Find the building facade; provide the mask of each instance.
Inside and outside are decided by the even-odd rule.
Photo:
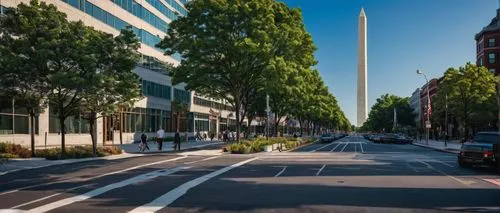
[[[491,72],[496,74],[500,73],[500,20],[500,9],[496,9],[496,15],[487,26],[486,26],[475,36],[476,44],[477,60],[476,64],[479,66],[483,66],[487,68]]]
[[[430,79],[428,83],[427,83],[421,88],[420,93],[420,112],[421,117],[420,122],[421,127],[425,128],[425,122],[426,122],[429,115],[427,108],[428,106],[428,102],[427,91],[429,91],[429,96],[432,104],[432,100],[435,95],[436,95],[439,83],[438,79],[433,78],[435,79]],[[431,117],[432,115],[432,107],[430,111],[431,111]]]
[[[417,88],[412,94],[411,98],[410,99],[410,106],[412,107],[413,111],[414,114],[415,112],[415,124],[416,124],[418,129],[422,128],[421,127],[421,91],[420,93],[421,89],[419,88]]]
[[[177,66],[180,62],[180,55],[165,56],[163,51],[154,46],[165,36],[170,22],[188,13],[184,6],[188,0],[41,0],[47,3],[53,4],[62,12],[66,14],[69,21],[83,21],[85,25],[90,26],[97,30],[112,34],[117,36],[123,28],[130,25],[141,43],[140,49],[141,59],[133,71],[140,77],[143,98],[136,102],[132,108],[122,109],[115,116],[107,116],[97,120],[97,139],[100,144],[113,144],[120,143],[120,137],[123,143],[128,143],[138,139],[141,133],[145,132],[151,136],[161,127],[171,136],[178,129],[192,136],[197,132],[218,132],[228,129],[234,128],[236,122],[234,113],[229,105],[223,101],[214,100],[200,96],[192,91],[186,91],[183,84],[173,85],[167,69],[159,62],[166,62]],[[0,141],[9,141],[22,144],[29,144],[29,118],[26,111],[21,108],[12,100],[0,100]],[[51,111],[50,106],[36,117],[36,146],[60,145],[60,129],[56,114]],[[90,140],[88,122],[79,117],[70,117],[65,121],[67,144],[90,144]],[[20,2],[29,3],[29,0],[2,0],[0,9],[2,13],[10,7],[16,7]],[[172,106],[174,101],[186,103],[188,113],[176,113]]]

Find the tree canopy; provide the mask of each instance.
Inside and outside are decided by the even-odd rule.
[[[415,116],[416,116],[413,112],[413,110],[409,104],[409,97],[400,97],[393,95],[388,94],[384,94],[379,98],[377,98],[376,103],[372,107],[370,111],[369,116],[367,120],[361,128],[364,131],[387,132],[393,132],[394,122],[394,113],[396,111],[397,125],[402,126],[415,126]]]

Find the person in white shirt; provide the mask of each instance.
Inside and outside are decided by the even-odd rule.
[[[165,132],[164,131],[162,128],[163,127],[160,127],[156,134],[157,141],[158,145],[158,150],[162,151],[160,150],[162,150],[162,145]]]

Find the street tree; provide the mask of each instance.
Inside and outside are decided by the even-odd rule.
[[[10,8],[4,16],[0,17],[0,81],[2,93],[16,98],[16,101],[26,108],[29,114],[30,118],[31,150],[33,155],[35,155],[35,116],[45,108],[47,98],[53,89],[50,84],[50,79],[57,70],[61,68],[61,64],[56,63],[53,59],[64,53],[58,51],[58,48],[66,45],[67,39],[63,38],[64,32],[69,33],[69,26],[64,13],[59,12],[54,5],[33,0],[28,4],[20,3],[17,8]]]
[[[397,114],[397,124],[401,126],[415,126],[415,116],[413,110],[409,104],[409,98],[407,97],[404,98],[389,94],[385,94],[376,100],[376,103],[372,107],[370,111],[369,116],[362,129],[366,131],[375,131],[392,132],[394,125],[394,110]]]
[[[236,113],[236,121],[237,140],[239,140],[240,127],[242,122],[240,112],[243,107],[244,96],[257,87],[265,80],[265,73],[276,72],[276,65],[283,61],[287,64],[289,60],[295,60],[302,55],[298,55],[293,58],[290,54],[297,53],[297,49],[303,48],[305,35],[302,22],[301,12],[296,9],[290,9],[283,3],[270,0],[237,0],[233,1],[223,0],[218,1],[204,0],[197,0],[187,5],[189,12],[187,16],[179,18],[171,23],[167,35],[157,47],[166,49],[166,54],[180,53],[183,58],[180,65],[172,71],[173,84],[183,82],[187,84],[186,88],[209,97],[229,102]],[[301,58],[302,60],[309,59],[313,55]]]
[[[472,121],[473,123],[475,119],[483,120],[481,119],[490,120],[487,114],[490,113],[494,116],[494,112],[489,112],[495,109],[494,105],[496,89],[496,81],[494,75],[488,71],[485,67],[479,67],[468,62],[465,66],[457,68],[449,68],[445,73],[437,94],[435,98],[438,105],[437,110],[442,112],[445,108],[446,97],[447,97],[448,111],[458,120],[462,127],[462,133],[465,138],[469,137],[470,133],[469,129]],[[489,108],[485,107],[487,106],[492,106]],[[484,110],[486,109],[493,109],[491,110]],[[475,118],[471,119],[473,115]]]
[[[85,79],[87,87],[80,92],[81,102],[80,107],[85,118],[89,121],[90,133],[94,157],[96,154],[96,148],[97,144],[96,135],[96,120],[100,117],[113,115],[121,108],[131,107],[140,96],[140,82],[138,76],[132,72],[138,60],[139,55],[137,51],[140,44],[137,38],[129,26],[121,31],[120,35],[114,38],[113,35],[90,29],[89,32],[88,43],[86,47],[87,52],[82,59],[82,68],[87,74]]]

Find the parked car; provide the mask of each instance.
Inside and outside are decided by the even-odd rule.
[[[381,137],[381,142],[386,143],[390,143],[405,144],[413,142],[411,138],[406,136],[407,135],[399,134],[385,134],[385,135]]]
[[[470,142],[463,143],[460,152],[457,157],[458,163],[461,167],[466,167],[474,165],[484,165],[489,166],[495,169],[500,172],[500,132],[478,132]]]
[[[320,142],[322,143],[326,143],[333,142],[335,139],[334,135],[333,135],[329,133],[325,134],[322,134],[320,138]]]
[[[383,134],[373,134],[370,138],[370,140],[376,143],[380,143],[381,141],[382,136],[383,138]]]

